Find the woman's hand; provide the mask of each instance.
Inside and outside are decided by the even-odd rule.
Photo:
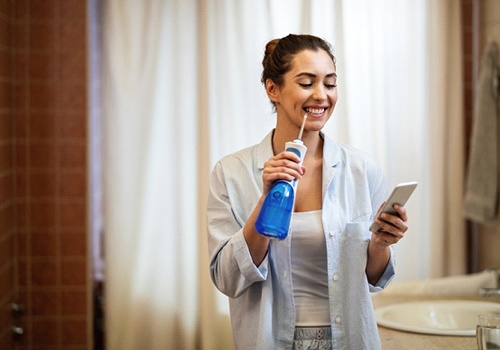
[[[408,229],[407,221],[408,219],[406,210],[403,206],[395,205],[394,208],[398,215],[394,215],[386,213],[382,213],[381,218],[376,219],[376,223],[381,229],[377,231],[372,233],[372,239],[377,246],[382,247],[387,247],[398,242],[402,237],[403,239],[405,233]]]
[[[390,259],[390,250],[389,246],[398,242],[404,235],[408,228],[407,223],[407,215],[406,210],[403,206],[395,205],[394,208],[398,215],[392,215],[387,213],[383,213],[380,218],[375,221],[380,228],[377,232],[372,232],[372,238],[370,241],[368,248],[368,258],[366,272],[369,283],[375,286],[383,274]]]
[[[299,180],[305,173],[305,167],[299,165],[300,159],[295,153],[288,151],[284,151],[269,159],[264,165],[263,175],[263,195],[267,195],[273,184],[278,180],[282,180],[291,181],[295,179]]]

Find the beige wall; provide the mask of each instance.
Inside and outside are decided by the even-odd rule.
[[[482,225],[479,226],[479,257],[478,264],[479,270],[492,267],[496,268],[500,268],[500,219],[497,224],[492,226]],[[483,52],[486,47],[491,41],[495,41],[500,44],[500,1],[496,0],[481,0],[480,19],[480,52]]]

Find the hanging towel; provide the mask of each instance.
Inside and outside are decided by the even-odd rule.
[[[496,43],[492,43],[481,59],[474,109],[471,142],[465,191],[464,216],[470,220],[482,223],[492,223],[496,221],[498,210],[498,182],[499,162],[498,155],[499,151],[498,128],[498,48]]]

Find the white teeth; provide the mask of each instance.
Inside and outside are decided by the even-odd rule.
[[[320,114],[324,112],[324,109],[323,108],[319,109],[307,108],[306,111],[307,113],[316,114]]]

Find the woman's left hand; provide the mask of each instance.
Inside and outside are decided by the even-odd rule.
[[[383,213],[375,222],[381,228],[377,231],[372,233],[372,240],[379,246],[383,247],[387,247],[396,243],[402,238],[403,238],[405,233],[408,229],[407,221],[408,219],[406,210],[403,206],[395,205],[394,208],[398,215],[394,215],[386,213]]]

